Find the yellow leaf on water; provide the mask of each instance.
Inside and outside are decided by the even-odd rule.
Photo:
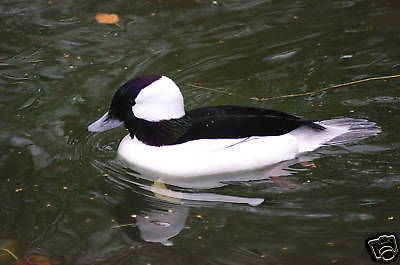
[[[97,13],[95,17],[95,19],[98,23],[105,24],[117,24],[119,21],[119,16],[117,14],[109,13]]]
[[[150,189],[154,194],[157,198],[165,200],[176,203],[180,201],[181,193],[170,190],[166,187],[165,183],[162,180],[158,180],[154,182]]]

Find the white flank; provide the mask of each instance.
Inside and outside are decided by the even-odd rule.
[[[260,168],[269,165],[277,163],[284,160],[293,159],[299,151],[297,141],[293,136],[287,134],[282,136],[260,137],[254,137],[247,139],[205,139],[192,141],[177,145],[163,146],[159,147],[147,145],[141,142],[136,138],[132,139],[129,135],[124,138],[120,144],[118,150],[118,154],[127,162],[133,165],[140,172],[147,174],[153,174],[162,177],[173,177],[182,178],[221,174],[229,172],[237,172]]]
[[[279,136],[253,137],[242,139],[204,139],[186,142],[182,144],[158,147],[146,145],[136,138],[131,138],[128,134],[120,143],[118,153],[121,158],[132,165],[139,172],[160,177],[179,178],[190,178],[241,172],[259,169],[279,162],[296,158],[299,154],[312,151],[324,145],[334,145],[354,142],[378,134],[381,130],[373,123],[365,120],[349,119],[339,119],[318,122],[326,127],[326,130],[319,131],[306,127],[301,127],[289,133]]]
[[[135,104],[132,108],[134,115],[138,118],[153,122],[158,121],[172,119],[177,119],[183,117],[185,114],[183,97],[177,85],[168,77],[162,76],[161,78],[140,91],[135,100]]]

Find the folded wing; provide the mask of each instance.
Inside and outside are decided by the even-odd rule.
[[[187,116],[191,119],[192,125],[183,136],[179,139],[177,143],[181,143],[193,140],[202,139],[227,139],[244,138],[254,136],[273,136],[282,135],[292,131],[302,126],[306,126],[318,130],[322,130],[325,128],[309,120],[305,120],[295,116],[282,112],[274,110],[249,107],[235,106],[228,106],[206,107],[197,109],[187,112]]]

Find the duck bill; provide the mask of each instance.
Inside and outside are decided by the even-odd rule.
[[[99,119],[88,126],[88,131],[93,132],[101,132],[118,127],[124,124],[123,123],[123,122],[119,120],[109,117],[109,112],[107,111],[103,116],[99,118]]]

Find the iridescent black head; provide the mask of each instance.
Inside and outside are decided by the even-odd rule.
[[[132,108],[135,104],[135,100],[139,93],[145,88],[151,84],[155,81],[160,79],[162,76],[143,76],[131,80],[127,82],[117,90],[112,99],[108,113],[110,118],[119,120],[124,121],[129,118],[133,115]]]
[[[127,121],[133,118],[132,108],[135,104],[135,100],[141,90],[153,83],[155,81],[161,78],[161,76],[157,76],[144,76],[133,79],[127,82],[122,86],[118,89],[114,95],[108,111],[99,119],[88,126],[88,130],[92,132],[100,132],[114,128],[123,125],[125,121]]]
[[[181,118],[185,115],[182,95],[179,89],[173,81],[167,77],[163,76],[156,76],[144,76],[133,79],[129,81],[119,88],[114,95],[108,111],[99,119],[88,126],[88,130],[94,132],[99,132],[114,128],[123,125],[129,129],[131,133],[134,129],[134,122],[138,119],[151,122],[156,122],[165,120]]]

